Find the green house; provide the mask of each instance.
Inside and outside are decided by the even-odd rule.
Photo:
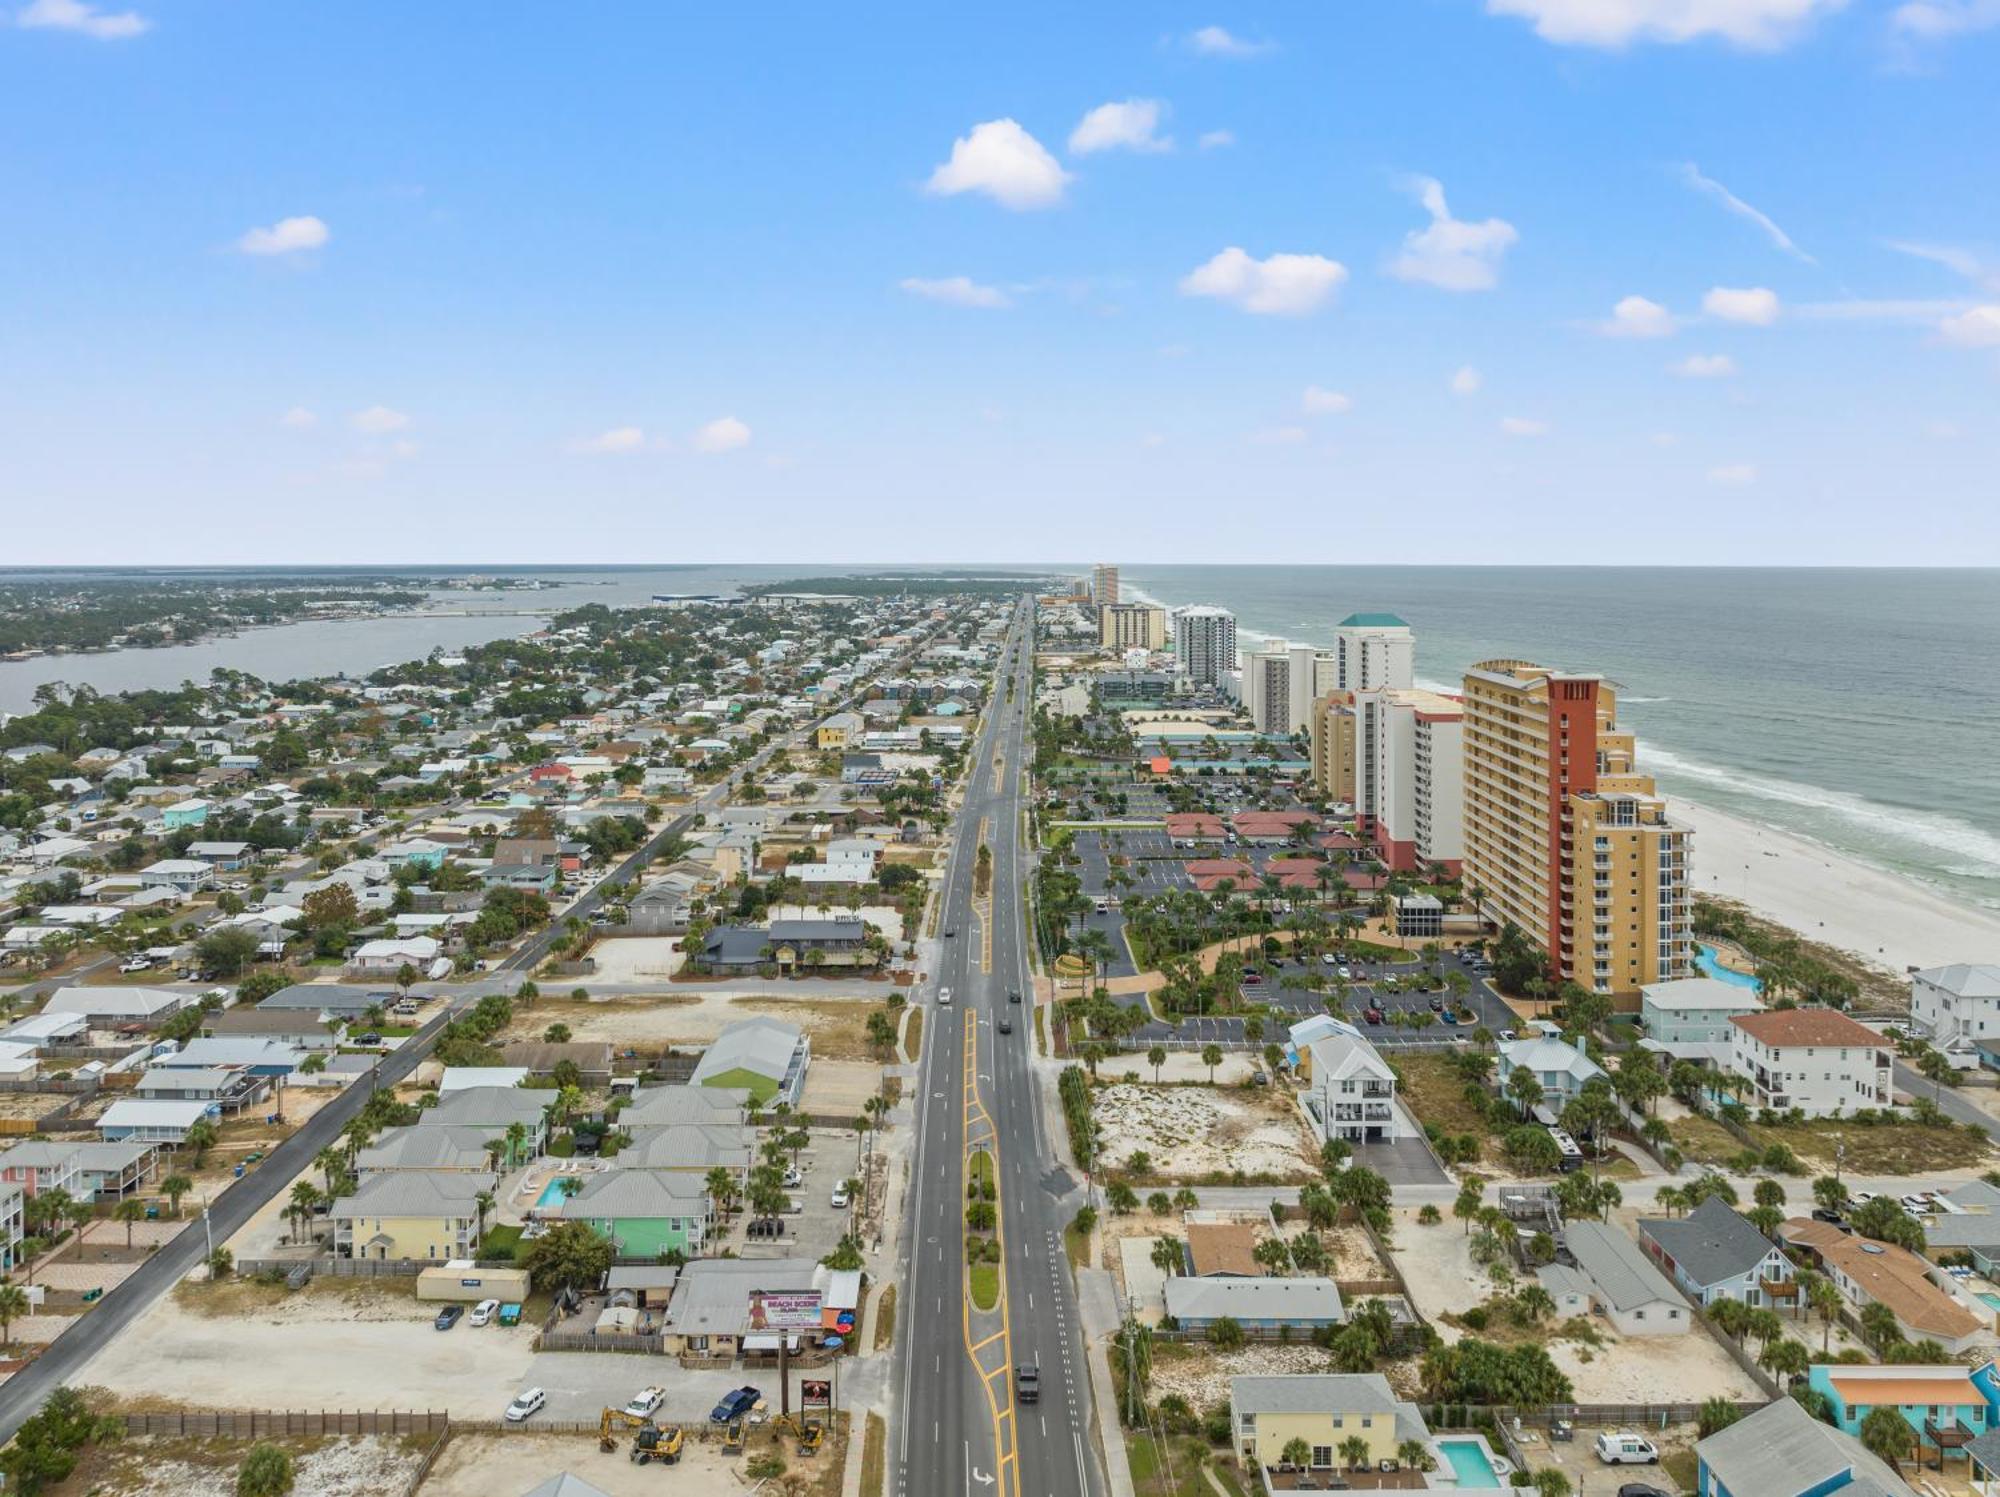
[[[622,1168],[588,1178],[588,1183],[560,1206],[564,1218],[584,1221],[612,1240],[615,1256],[623,1260],[654,1260],[663,1252],[678,1251],[691,1257],[700,1255],[713,1210],[702,1178],[688,1173]]]

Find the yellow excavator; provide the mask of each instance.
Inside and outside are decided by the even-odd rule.
[[[600,1450],[609,1453],[617,1448],[616,1430],[629,1429],[635,1431],[630,1459],[641,1465],[657,1460],[669,1465],[678,1462],[684,1446],[685,1436],[683,1429],[677,1425],[662,1427],[649,1418],[606,1407],[601,1412],[599,1435]]]
[[[820,1421],[800,1416],[784,1415],[773,1422],[773,1429],[789,1432],[797,1438],[797,1453],[801,1456],[813,1456],[818,1454],[825,1441],[825,1425]]]

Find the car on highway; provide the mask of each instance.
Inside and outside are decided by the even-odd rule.
[[[746,1416],[762,1399],[761,1391],[754,1386],[745,1385],[726,1394],[711,1411],[708,1419],[713,1423],[725,1424]]]
[[[1008,1002],[1014,1004],[1018,1004],[1022,1002],[1022,997],[1021,992],[1017,989],[1009,989],[1008,994]]]
[[[1015,1372],[1016,1392],[1020,1403],[1037,1403],[1039,1399],[1039,1367],[1031,1364],[1016,1365]]]
[[[952,1003],[952,990],[949,986],[940,988],[937,999],[938,1006],[949,1007]]]
[[[440,1310],[433,1321],[435,1329],[442,1332],[451,1330],[466,1313],[464,1305],[450,1304]]]
[[[944,938],[951,939],[956,937],[957,932],[955,927],[947,927],[943,932]]]
[[[523,1422],[541,1409],[546,1402],[546,1394],[543,1389],[536,1387],[523,1390],[507,1407],[503,1416],[507,1422]]]
[[[1013,1025],[1010,1016],[1002,1014],[997,1022],[998,1033],[1005,1035],[1013,1033]]]
[[[664,1400],[665,1392],[663,1387],[655,1385],[643,1388],[624,1406],[623,1413],[629,1417],[639,1419],[648,1417],[656,1411]]]

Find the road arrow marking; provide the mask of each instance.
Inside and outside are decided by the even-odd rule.
[[[971,1469],[972,1479],[981,1485],[993,1485],[994,1477],[979,1470],[975,1467]]]

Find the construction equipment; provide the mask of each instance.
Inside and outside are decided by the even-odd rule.
[[[794,1436],[798,1443],[798,1454],[802,1456],[816,1455],[824,1443],[825,1427],[820,1421],[809,1419],[803,1416],[786,1414],[773,1421],[772,1428],[774,1435],[781,1431]]]
[[[650,1418],[630,1415],[621,1410],[605,1407],[601,1413],[599,1433],[600,1450],[607,1453],[614,1451],[617,1447],[616,1430],[623,1428],[641,1432],[657,1428]]]
[[[727,1424],[723,1436],[722,1453],[726,1455],[742,1454],[745,1446],[746,1432],[746,1421],[739,1418]]]
[[[680,1459],[685,1441],[685,1432],[679,1424],[661,1427],[648,1421],[635,1435],[629,1458],[632,1462],[641,1465],[656,1461],[666,1464],[676,1464]]]

